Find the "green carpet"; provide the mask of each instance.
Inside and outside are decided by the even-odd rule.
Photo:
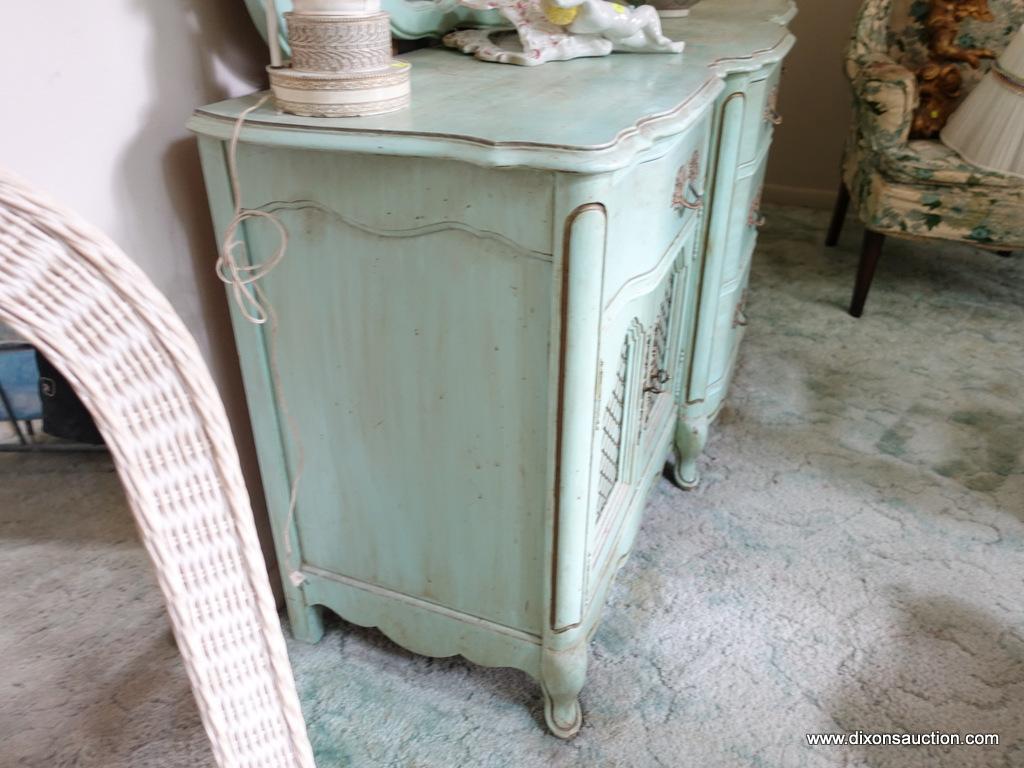
[[[323,643],[290,647],[319,766],[399,766],[411,768],[573,766],[599,767],[920,768],[1024,766],[1024,261],[948,244],[889,242],[863,320],[846,315],[861,231],[851,222],[838,250],[820,246],[827,218],[822,212],[773,208],[753,268],[748,330],[733,388],[702,461],[703,485],[687,494],[662,481],[654,492],[631,560],[621,572],[592,645],[582,733],[573,742],[560,742],[543,732],[540,693],[524,674],[407,654],[378,633],[334,621]],[[212,764],[154,585],[111,470],[103,458],[0,456],[0,765],[195,768]],[[998,733],[999,747],[808,747],[806,733],[856,731]]]

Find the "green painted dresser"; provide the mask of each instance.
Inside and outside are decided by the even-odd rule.
[[[299,639],[319,640],[324,608],[360,625],[379,627],[398,644],[424,655],[461,655],[482,665],[518,667],[539,681],[551,732],[567,738],[579,730],[588,645],[613,577],[628,555],[649,493],[674,445],[679,484],[696,484],[698,456],[727,389],[746,318],[743,303],[759,218],[760,189],[772,134],[781,61],[794,41],[784,27],[795,11],[789,0],[702,0],[687,19],[666,21],[666,33],[687,43],[685,55],[619,55],[525,68],[483,63],[446,49],[422,49],[406,56],[413,66],[413,105],[406,111],[373,118],[315,120],[258,108],[243,122],[237,156],[243,206],[276,212],[291,237],[284,260],[260,283],[279,320],[276,331],[248,322],[233,304],[234,326],[293,631]],[[222,238],[235,213],[226,158],[237,117],[256,102],[255,95],[202,108],[194,116],[215,226]],[[253,264],[271,259],[278,237],[265,220],[249,219],[240,232]],[[302,466],[295,512],[289,515],[290,487]]]

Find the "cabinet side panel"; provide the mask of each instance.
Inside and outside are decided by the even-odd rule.
[[[375,158],[311,153],[242,148],[241,163],[247,205],[275,206],[291,237],[288,255],[262,284],[280,319],[275,342],[283,392],[300,436],[305,466],[296,514],[299,547],[305,564],[528,632],[540,632],[546,437],[551,262],[547,254],[522,246],[517,227],[531,227],[530,209],[551,196],[547,174],[491,171],[493,184],[483,191],[475,168],[460,180],[461,163],[406,161],[416,186],[381,173]],[[255,260],[268,259],[277,243],[270,227],[256,220],[246,227]],[[299,447],[284,437],[290,465],[299,466]],[[280,207],[278,203],[295,199],[313,203]],[[376,202],[376,212],[362,216],[368,200]]]
[[[247,322],[233,302],[228,302],[244,382],[247,402],[274,541],[275,553],[282,578],[283,592],[293,626],[305,607],[301,591],[288,579],[288,573],[296,564],[286,551],[283,533],[288,524],[287,513],[290,488],[290,470],[283,461],[279,439],[280,427],[276,413],[270,405],[273,401],[272,387],[260,327]],[[219,242],[234,215],[234,206],[228,173],[224,143],[207,137],[199,137],[199,149],[212,218]],[[289,537],[294,541],[296,533],[293,526]]]

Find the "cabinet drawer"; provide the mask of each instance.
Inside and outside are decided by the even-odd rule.
[[[705,181],[707,170],[711,113],[692,126],[663,156],[640,164],[616,182],[612,200],[605,201],[609,219],[608,263],[605,274],[605,301],[610,300],[633,276],[650,271],[686,227],[697,224],[704,207]]]
[[[768,139],[774,128],[781,120],[778,110],[778,92],[781,73],[781,64],[777,63],[766,67],[754,75],[746,90],[746,105],[744,115],[744,124],[740,150],[740,163],[744,164],[755,160],[762,146],[768,143]]]
[[[762,153],[758,163],[753,172],[737,181],[733,199],[733,204],[729,213],[730,219],[729,232],[723,268],[723,284],[727,285],[739,278],[748,265],[750,254],[762,220],[761,211],[761,204],[768,152],[767,144],[762,147]]]
[[[727,385],[736,349],[737,349],[747,324],[746,310],[747,290],[749,279],[749,268],[743,274],[742,279],[725,288],[719,302],[719,310],[714,333],[714,348],[711,359],[708,391],[717,390]]]
[[[762,211],[762,207],[764,191],[764,177],[765,171],[763,166],[753,185],[754,193],[748,207],[748,212],[744,232],[743,243],[738,253],[739,258],[736,273],[741,274],[748,270],[760,230],[765,222],[765,217]]]
[[[733,206],[729,213],[731,219],[727,249],[724,260],[722,283],[727,285],[738,279],[747,267],[752,250],[762,221],[761,206],[767,159],[767,146],[754,173],[738,180],[733,200]]]

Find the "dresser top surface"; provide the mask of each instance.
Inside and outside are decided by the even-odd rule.
[[[412,104],[408,109],[385,115],[361,118],[312,118],[280,114],[269,103],[248,115],[240,140],[254,143],[301,148],[458,159],[482,165],[525,166],[555,170],[600,172],[624,166],[655,141],[682,131],[721,90],[721,75],[760,67],[785,55],[794,41],[784,26],[796,11],[792,0],[701,0],[686,18],[663,20],[666,35],[687,42],[684,54],[621,54],[525,67],[483,62],[453,50],[433,48],[419,50],[402,57],[412,64]],[[189,125],[196,133],[228,139],[239,115],[258,100],[259,93],[199,108]]]

